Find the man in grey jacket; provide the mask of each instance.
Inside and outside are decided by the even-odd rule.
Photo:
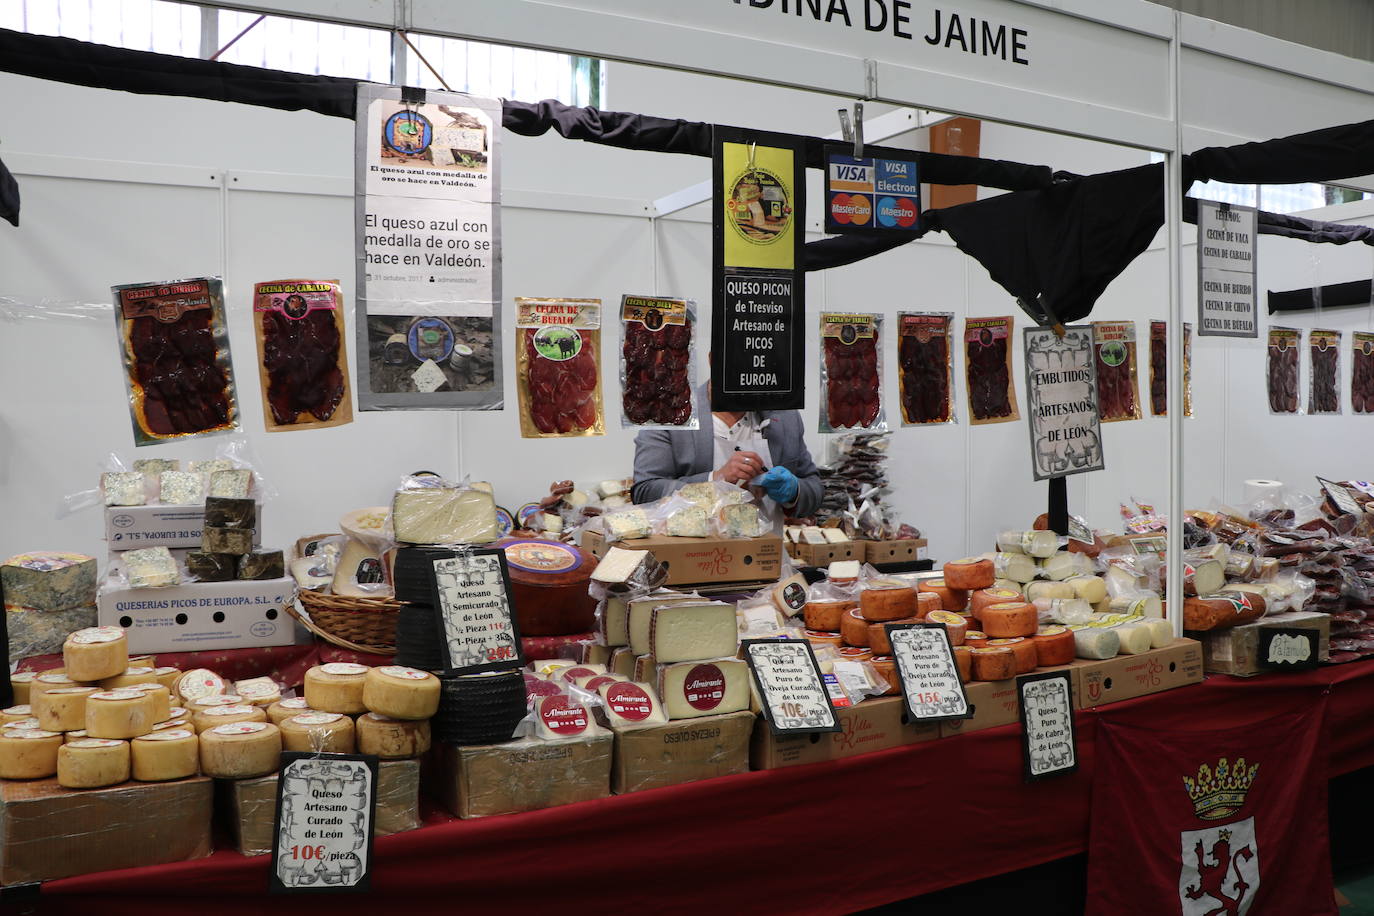
[[[643,430],[637,434],[632,498],[635,503],[650,502],[665,497],[685,484],[713,479],[748,487],[753,480],[756,495],[765,496],[765,514],[781,516],[781,511],[770,512],[770,503],[790,516],[802,518],[813,516],[820,504],[823,489],[818,471],[804,442],[802,420],[799,411],[731,412],[711,413],[708,384],[701,385],[697,392],[698,430]]]

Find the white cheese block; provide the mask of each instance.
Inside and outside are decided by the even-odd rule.
[[[1024,554],[1038,558],[1044,558],[1054,555],[1059,546],[1059,537],[1055,532],[1046,530],[1013,530],[999,533],[997,540],[998,551]]]
[[[1076,596],[1094,605],[1098,604],[1107,597],[1107,589],[1105,581],[1101,577],[1093,575],[1094,576],[1075,576],[1065,581],[1073,588]]]
[[[542,738],[550,740],[606,734],[585,705],[561,694],[551,696],[539,697],[535,705],[536,734]]]
[[[703,482],[689,483],[684,485],[677,491],[677,495],[683,499],[708,509],[713,508],[718,499],[714,484],[708,480]]]
[[[856,560],[833,561],[828,565],[827,575],[830,580],[851,581],[856,581],[861,572],[861,563]]]
[[[389,597],[390,591],[384,581],[383,563],[379,553],[366,543],[350,537],[346,543],[333,576],[331,588],[334,594],[351,597]]]
[[[1038,572],[1038,568],[1034,559],[1023,553],[993,552],[981,555],[983,558],[991,560],[994,566],[994,574],[997,579],[1006,579],[1016,583],[1022,584],[1030,582],[1035,579]]]
[[[104,496],[104,504],[109,507],[128,506],[141,506],[146,504],[145,475],[137,471],[131,472],[106,472],[101,475],[101,486]]]
[[[1063,552],[1044,560],[1041,569],[1046,577],[1052,580],[1065,580],[1075,576],[1092,574],[1093,570],[1092,560],[1084,554]]]
[[[629,550],[611,545],[598,564],[591,577],[592,581],[615,585],[626,585],[636,578],[636,574],[654,564],[652,554],[642,550]]]
[[[828,527],[822,529],[823,535],[828,543],[847,543],[851,542],[851,538],[845,533],[843,529],[836,527]]]
[[[785,537],[789,542],[796,543],[801,542],[804,529],[799,526],[786,526],[784,530]]]
[[[1047,581],[1033,581],[1026,585],[1024,594],[1028,600],[1033,601],[1037,599],[1070,599],[1078,596],[1074,588],[1069,582]]]
[[[630,499],[623,495],[614,495],[603,499],[603,508],[608,509],[618,509],[628,507],[631,503]]]
[[[1149,651],[1153,646],[1153,637],[1149,627],[1138,625],[1123,625],[1115,628],[1120,640],[1119,654],[1130,655],[1139,654]]]
[[[73,789],[101,788],[127,782],[130,776],[130,746],[128,741],[88,737],[65,743],[59,748],[57,758],[57,779],[60,786]]]
[[[216,471],[210,474],[210,496],[215,497],[241,499],[249,498],[252,480],[252,471],[245,469],[228,469]]]
[[[711,659],[734,655],[738,648],[738,631],[734,606],[723,602],[691,603],[662,606],[654,609],[651,617],[650,650],[660,665],[684,661]]]
[[[669,720],[684,719],[747,710],[750,705],[749,677],[746,663],[736,659],[720,659],[709,662],[696,661],[657,665],[658,694]]]
[[[580,641],[579,646],[578,663],[585,665],[599,665],[604,667],[608,664],[612,648],[605,644],[592,641]]]
[[[821,545],[828,543],[823,529],[817,526],[810,526],[802,529],[802,537],[804,544]]]
[[[773,585],[769,590],[769,595],[776,609],[786,617],[793,617],[802,612],[809,598],[809,589],[804,577],[800,574],[795,574]]]
[[[427,544],[489,543],[499,537],[494,498],[491,493],[479,489],[449,486],[421,486],[396,491],[392,507],[392,522],[396,540],[404,543]]]
[[[1206,559],[1185,564],[1185,575],[1192,580],[1194,593],[1203,596],[1215,594],[1226,584],[1225,568],[1223,564],[1213,559]]]
[[[1119,653],[1121,639],[1115,629],[1086,627],[1074,631],[1076,655],[1080,658],[1095,660],[1102,660],[1114,657]]]
[[[647,683],[618,682],[600,685],[599,691],[608,723],[615,729],[631,728],[664,723],[668,720],[653,686]]]
[[[693,505],[680,509],[668,516],[665,533],[670,536],[687,537],[709,537],[709,514],[704,507]]]
[[[639,509],[631,509],[607,514],[602,517],[610,540],[627,540],[647,537],[652,534],[652,524],[647,513]]]
[[[636,656],[651,654],[650,635],[653,609],[660,606],[684,602],[701,601],[700,597],[664,590],[641,598],[631,599],[628,603],[628,643]]]
[[[610,647],[620,647],[629,645],[629,598],[612,595],[603,600],[597,610],[598,630],[603,644]]]
[[[333,576],[318,556],[299,558],[292,560],[289,566],[291,574],[300,588],[315,591],[331,584]]]
[[[737,608],[736,614],[739,633],[743,635],[754,633],[773,632],[783,626],[781,615],[771,603],[748,606],[742,603]]]
[[[133,588],[144,588],[174,586],[180,583],[180,574],[176,562],[167,547],[154,547],[125,551],[121,555],[129,586]]]
[[[634,681],[638,682],[647,681],[655,677],[657,667],[654,659],[652,655],[645,654],[636,656],[632,677]]]
[[[562,516],[557,514],[545,512],[540,515],[540,530],[550,534],[561,534],[565,528]]]

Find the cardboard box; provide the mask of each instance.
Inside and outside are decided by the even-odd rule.
[[[728,582],[750,582],[776,580],[781,577],[782,539],[778,534],[749,539],[727,539],[656,536],[619,542],[615,546],[635,550],[648,550],[668,568],[667,586],[676,586]],[[598,532],[586,532],[581,547],[599,558],[605,554],[609,546]]]
[[[1253,623],[1212,632],[1194,634],[1202,644],[1205,672],[1241,676],[1252,676],[1270,671],[1260,666],[1259,657],[1261,634],[1264,629],[1282,628],[1319,629],[1318,661],[1329,661],[1330,631],[1330,616],[1323,613],[1293,611],[1263,618]]]
[[[270,854],[273,840],[278,774],[265,777],[239,780],[216,780],[220,815],[227,824],[235,847],[244,857]],[[418,760],[389,760],[378,763],[377,804],[374,819],[374,837],[416,829],[420,826],[419,807],[420,765]]]
[[[208,856],[212,852],[211,829],[213,801],[212,781],[202,776],[162,783],[129,783],[105,789],[71,790],[59,786],[55,778],[31,781],[0,781],[0,884],[6,885],[48,880],[102,871],[171,863]]]
[[[279,579],[255,581],[197,582],[162,588],[124,589],[107,580],[98,597],[98,623],[119,626],[127,631],[128,649],[133,653],[177,652],[293,645],[296,639],[295,622],[284,608],[295,599],[295,580],[288,576]]]
[[[821,567],[827,566],[832,562],[848,560],[864,561],[865,549],[861,540],[837,543],[812,544],[789,542],[788,551],[793,558],[806,565]]]
[[[866,562],[874,564],[911,562],[927,558],[928,542],[924,539],[902,539],[898,540],[872,541],[858,542],[864,545],[865,554],[863,558]]]
[[[1204,675],[1202,646],[1196,640],[1181,638],[1169,646],[1136,655],[1121,655],[1102,661],[1081,660],[1072,666],[1078,680],[1079,708],[1092,708],[1113,702],[1139,697],[1201,682]]]
[[[753,712],[740,712],[675,721],[668,724],[616,731],[611,788],[617,795],[745,772],[749,770],[750,740],[756,717]]]
[[[751,746],[751,768],[756,770],[771,769],[842,759],[875,751],[932,740],[939,737],[938,725],[912,725],[902,723],[903,703],[901,696],[871,698],[857,705],[836,710],[836,716],[843,730],[839,733],[774,736],[764,718],[756,719]]]
[[[204,504],[190,505],[111,507],[105,509],[105,535],[110,550],[119,551],[160,546],[176,549],[200,549],[204,524]],[[258,523],[254,532],[254,546],[260,546],[262,503],[257,507]]]
[[[450,812],[462,818],[498,815],[549,808],[609,796],[614,738],[609,734],[554,740],[528,738],[497,745],[458,747],[436,743],[431,754],[430,787]]]
[[[941,736],[948,737],[1019,722],[1019,703],[1015,678],[1001,681],[973,681],[965,684],[965,693],[974,715],[968,719],[942,721],[939,725]]]

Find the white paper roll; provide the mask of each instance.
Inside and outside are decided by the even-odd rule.
[[[1244,494],[1244,502],[1253,503],[1264,497],[1279,497],[1284,489],[1284,482],[1264,479],[1248,479],[1243,482]]]

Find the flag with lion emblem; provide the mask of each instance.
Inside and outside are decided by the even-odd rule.
[[[1112,722],[1105,715],[1098,729],[1088,873],[1088,914],[1181,914],[1185,916],[1264,916],[1268,914],[1335,914],[1327,826],[1327,756],[1323,733],[1324,699],[1306,710],[1287,712],[1230,730],[1160,730]]]

